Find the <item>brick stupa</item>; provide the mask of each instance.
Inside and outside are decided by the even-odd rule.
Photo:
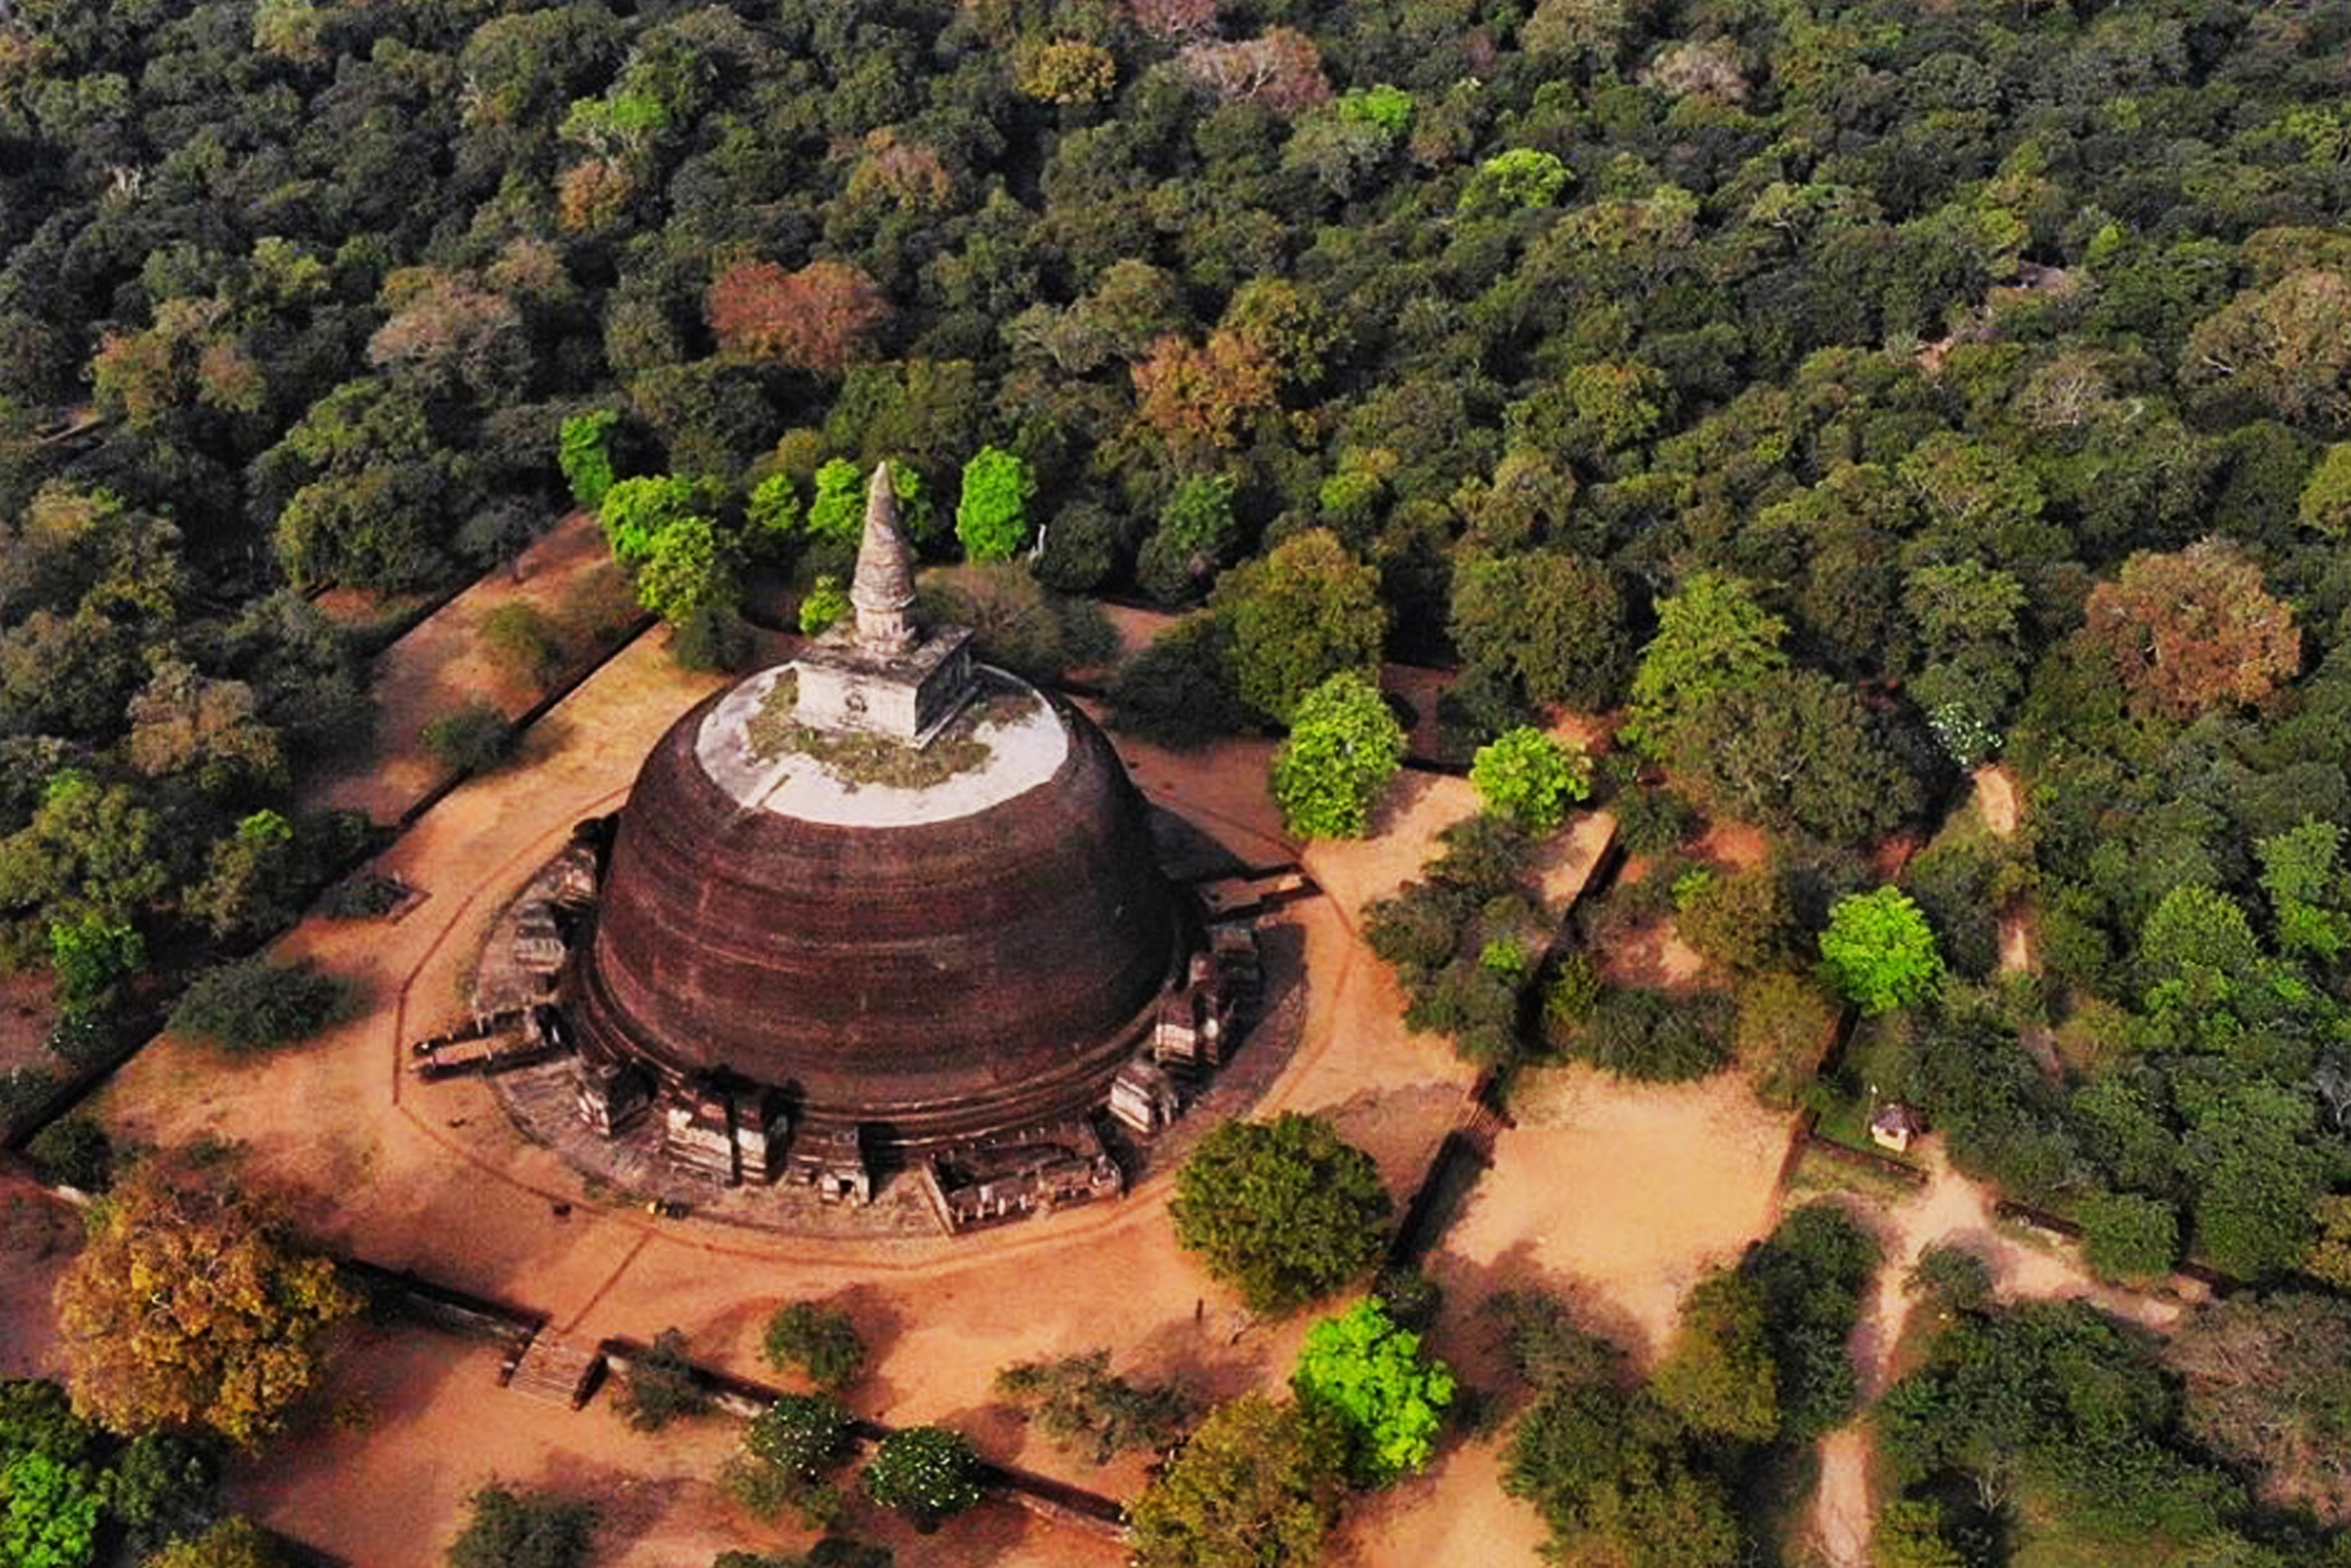
[[[760,1147],[788,1126],[795,1149],[863,1150],[904,1158],[1092,1113],[1148,1031],[1161,998],[1181,988],[1199,932],[1156,862],[1144,804],[1101,731],[1072,706],[973,660],[967,631],[922,624],[887,472],[875,471],[853,583],[853,622],[688,712],[652,750],[612,832],[598,909],[566,979],[568,1010],[580,1029],[583,1103],[632,1082],[693,1138]]]

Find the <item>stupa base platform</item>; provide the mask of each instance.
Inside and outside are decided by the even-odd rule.
[[[935,1244],[943,1236],[941,1224],[916,1166],[883,1164],[878,1167],[871,1203],[826,1201],[816,1188],[792,1180],[726,1186],[669,1158],[660,1116],[640,1116],[611,1138],[599,1134],[579,1118],[574,1061],[564,1059],[527,1067],[487,1081],[489,1087],[521,1135],[560,1155],[584,1178],[588,1200],[695,1218],[766,1232],[821,1239]],[[1260,1009],[1215,1077],[1199,1082],[1183,1117],[1155,1138],[1135,1138],[1104,1114],[1094,1120],[1102,1143],[1123,1173],[1129,1192],[1158,1173],[1176,1168],[1206,1133],[1253,1106],[1286,1069],[1302,1031],[1306,1001],[1302,936],[1295,927],[1276,922],[1259,927],[1265,987]]]

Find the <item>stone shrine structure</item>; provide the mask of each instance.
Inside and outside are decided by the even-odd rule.
[[[577,1040],[571,1090],[580,1124],[605,1140],[657,1129],[662,1161],[723,1184],[793,1181],[829,1203],[862,1204],[890,1169],[911,1169],[949,1231],[1123,1191],[1123,1177],[1101,1136],[1110,1106],[1134,1135],[1155,1134],[1180,1110],[1179,1079],[1222,1060],[1240,983],[1255,981],[1253,944],[1238,930],[1210,937],[1196,902],[1160,871],[1144,803],[1103,735],[1077,709],[973,658],[968,630],[925,624],[915,609],[912,563],[884,466],[871,483],[847,624],[691,710],[652,749],[626,806],[601,833],[590,906],[566,914],[559,1001]],[[517,959],[547,966],[546,932],[534,921]]]

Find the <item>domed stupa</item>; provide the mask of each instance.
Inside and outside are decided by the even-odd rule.
[[[1145,804],[1099,728],[1073,706],[973,657],[968,630],[922,623],[886,465],[871,483],[848,623],[686,713],[651,751],[611,832],[591,918],[565,976],[565,1010],[578,1035],[580,1113],[609,1134],[651,1103],[663,1113],[670,1155],[730,1180],[798,1174],[834,1197],[869,1197],[872,1162],[920,1164],[1089,1123],[1171,1006],[1193,1006],[1205,974],[1201,922],[1157,862]]]

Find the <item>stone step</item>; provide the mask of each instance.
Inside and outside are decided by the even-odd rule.
[[[593,1343],[576,1342],[543,1333],[534,1337],[517,1366],[507,1387],[534,1400],[576,1409],[584,1404],[604,1363],[601,1347]]]

